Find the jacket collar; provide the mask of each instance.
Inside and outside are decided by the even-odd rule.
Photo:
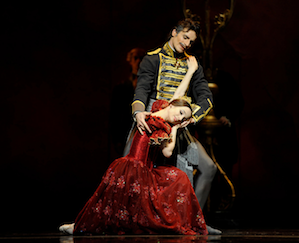
[[[183,53],[178,53],[172,50],[172,49],[169,44],[169,42],[166,42],[163,47],[162,50],[163,53],[169,56],[174,58],[178,58],[180,59],[185,58],[185,54]]]

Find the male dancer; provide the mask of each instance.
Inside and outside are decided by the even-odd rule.
[[[154,101],[158,99],[170,100],[185,75],[189,75],[187,62],[188,56],[185,51],[190,48],[192,44],[197,38],[199,34],[200,28],[198,24],[190,19],[181,20],[173,29],[168,42],[162,47],[148,53],[143,59],[139,68],[137,86],[135,90],[135,94],[132,105],[133,119],[137,124],[137,128],[142,135],[145,130],[151,132],[145,121],[146,115],[150,114],[149,112]],[[207,114],[212,107],[212,94],[208,86],[208,83],[204,77],[203,68],[198,64],[198,69],[192,74],[192,78],[187,92],[187,96],[192,98],[192,102],[196,104],[191,121],[185,122],[184,126],[194,123],[195,124],[201,121]],[[196,149],[198,153],[199,161],[187,161],[197,166],[201,173],[195,183],[195,192],[201,207],[203,209],[210,191],[211,185],[216,172],[217,168],[200,143],[196,139]],[[208,230],[210,234],[221,234],[221,231],[208,226]],[[124,154],[126,154],[130,146],[129,142]]]

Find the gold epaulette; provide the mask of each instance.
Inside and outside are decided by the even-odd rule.
[[[158,54],[161,50],[161,48],[157,48],[156,50],[148,52],[147,55],[151,55]]]

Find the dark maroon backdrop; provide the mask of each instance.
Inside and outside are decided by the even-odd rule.
[[[137,46],[147,49],[156,48],[165,41],[171,27],[183,17],[180,1],[169,0],[165,1],[124,1],[62,0],[58,1],[17,1],[4,3],[1,9],[1,88],[1,139],[2,143],[1,162],[1,223],[0,232],[20,232],[55,231],[60,223],[72,220],[98,185],[102,175],[112,159],[109,146],[108,116],[112,88],[119,81],[127,77],[129,68],[125,60],[127,51]],[[298,227],[298,206],[299,200],[297,191],[299,168],[299,148],[298,140],[299,126],[298,103],[299,29],[297,25],[297,11],[299,4],[296,0],[237,0],[234,14],[228,25],[217,37],[215,44],[215,65],[232,74],[238,82],[245,100],[245,105],[240,122],[240,160],[234,167],[233,180],[237,189],[236,215],[251,226],[279,226]]]

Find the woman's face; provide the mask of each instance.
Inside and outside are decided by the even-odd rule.
[[[168,115],[168,122],[169,122],[175,125],[181,123],[186,120],[190,118],[192,114],[190,108],[189,108],[185,106],[175,106],[171,105],[169,106]]]

